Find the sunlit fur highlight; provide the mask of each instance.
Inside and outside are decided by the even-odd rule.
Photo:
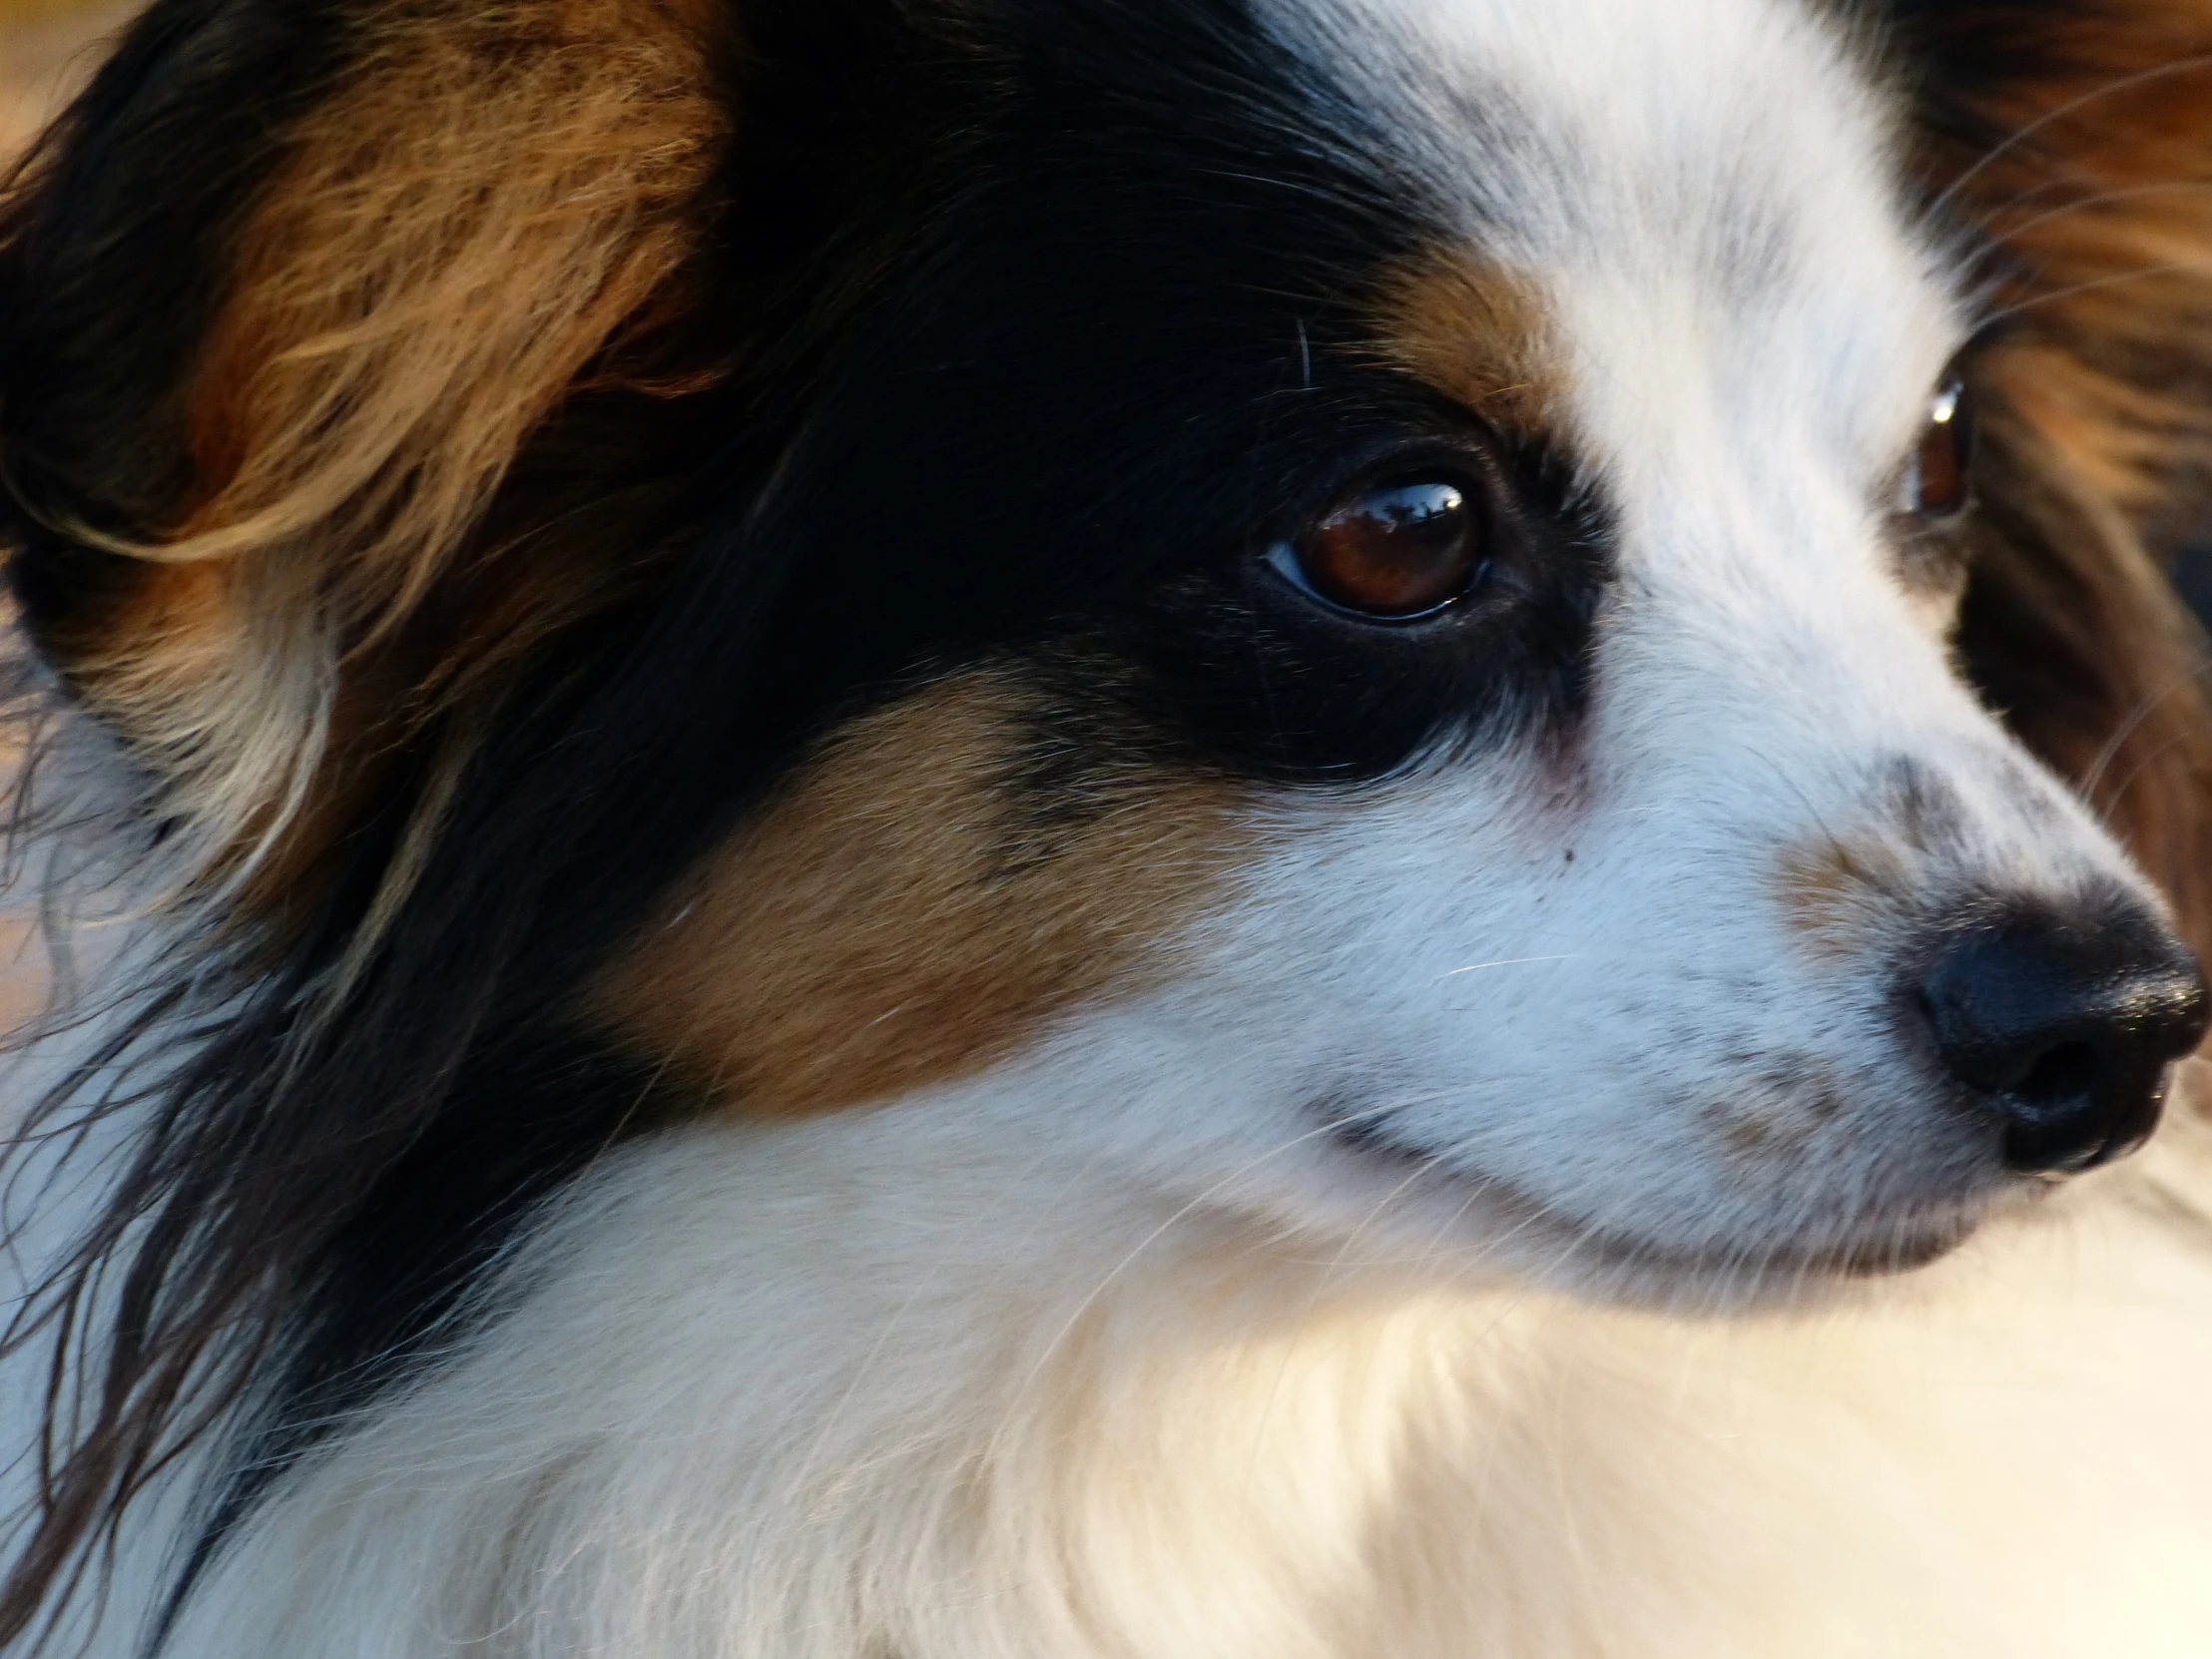
[[[168,537],[126,550],[153,565],[128,616],[73,663],[71,671],[165,786],[209,856],[235,877],[271,851],[306,805],[338,716],[341,663],[376,650],[460,558],[527,436],[590,368],[676,300],[727,122],[714,79],[715,25],[706,8],[656,0],[509,0],[488,6],[424,3],[364,10],[362,46],[340,83],[283,141],[280,160],[237,240],[225,298],[184,395],[191,450],[190,492]],[[370,743],[389,747],[430,717],[448,686],[384,686]]]

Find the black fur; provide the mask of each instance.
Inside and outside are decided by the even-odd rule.
[[[421,791],[430,743],[398,763],[313,886],[210,983],[228,1016],[167,1091],[116,1213],[153,1218],[131,1270],[133,1346],[115,1357],[111,1457],[63,1470],[81,1516],[129,1486],[147,1454],[130,1392],[205,1350],[255,1396],[189,1578],[291,1459],[445,1342],[467,1282],[532,1203],[605,1147],[680,1110],[642,1066],[574,1036],[576,989],[665,885],[828,727],[908,685],[983,658],[1027,663],[1059,719],[1111,730],[1156,761],[1316,788],[1357,788],[1452,733],[1571,730],[1603,567],[1596,519],[1554,457],[1520,451],[1375,360],[1363,311],[1386,266],[1431,235],[1418,191],[1330,143],[1291,70],[1231,0],[1153,7],[1027,2],[953,20],[882,2],[749,6],[736,147],[710,299],[739,372],[681,406],[678,512],[635,533],[669,552],[632,596],[559,637],[517,673],[404,908],[334,1005],[327,995]],[[47,639],[85,628],[129,569],[55,531],[70,515],[143,530],[183,486],[171,470],[114,481],[101,468],[115,434],[172,455],[173,388],[222,281],[225,240],[286,120],[345,57],[338,10],[239,0],[161,0],[71,118],[51,180],[12,213],[0,262],[4,460],[16,495],[14,592]],[[1319,610],[1264,568],[1265,549],[1369,470],[1441,458],[1494,482],[1499,529],[1490,587],[1449,619],[1389,636]],[[22,1630],[37,1585],[21,1576],[0,1628]]]

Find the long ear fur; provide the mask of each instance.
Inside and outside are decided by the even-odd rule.
[[[2212,950],[2212,724],[2203,636],[2164,580],[2164,558],[2212,509],[2212,3],[2187,0],[1895,0],[1892,14],[1919,70],[1923,179],[1940,225],[1965,232],[1978,252],[1994,318],[1967,366],[1985,408],[1980,510],[1967,530],[1972,568],[1958,643],[1967,670],[2025,740],[2085,791],[2167,889],[2199,950]]]
[[[361,1183],[401,1178],[411,1199],[473,1220],[511,1145],[438,1148],[459,1185],[400,1172],[482,1019],[474,1002],[422,1019],[427,968],[368,964],[382,924],[397,913],[521,661],[621,602],[638,581],[689,465],[668,437],[673,401],[713,380],[725,357],[697,307],[729,134],[728,57],[715,0],[158,0],[0,197],[0,530],[21,615],[70,693],[118,738],[146,784],[145,825],[179,866],[173,894],[220,942],[196,947],[201,990],[170,986],[98,1059],[113,1060],[166,1017],[231,998],[184,1071],[160,1078],[148,1127],[105,1215],[7,1338],[77,1330],[97,1298],[117,1315],[111,1349],[79,1348],[87,1392],[58,1406],[42,1501],[0,1597],[0,1648],[25,1638],[127,1503],[192,1429],[193,1402],[228,1399],[277,1339],[265,1314],[303,1278],[332,1275],[327,1241],[370,1203]],[[512,959],[519,936],[487,899],[466,945],[429,939],[420,951]],[[314,1094],[314,1112],[272,1109],[285,1086]]]
[[[115,196],[167,186],[103,151],[202,142],[173,129],[243,77],[228,52],[272,23],[242,5],[190,27],[191,8],[157,13],[30,166],[8,229],[18,315],[0,371],[17,412],[4,433],[11,480],[47,536],[116,554],[96,600],[60,603],[52,572],[31,571],[33,623],[75,687],[164,785],[166,810],[210,861],[249,868],[280,843],[308,802],[342,711],[341,663],[375,654],[455,571],[528,437],[586,374],[647,383],[669,371],[636,350],[680,298],[722,134],[704,19],[688,0],[423,1],[330,9],[300,51],[269,66],[296,104],[276,141],[229,160],[250,187],[174,226]],[[472,654],[512,655],[571,608],[573,592],[539,618],[456,639],[397,678],[378,672],[376,725],[424,718],[423,700],[470,676]],[[92,311],[137,299],[146,279],[125,263],[174,268],[181,253],[197,285],[186,329],[150,356],[175,377],[147,386],[114,359],[150,342]],[[149,459],[120,476],[109,457],[124,432]],[[204,162],[187,195],[221,194],[228,182]],[[348,734],[356,748],[390,748],[395,733]],[[106,198],[89,212],[77,192],[88,183]]]

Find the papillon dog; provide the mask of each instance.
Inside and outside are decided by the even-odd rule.
[[[2212,941],[2212,721],[2205,644],[2161,567],[2212,500],[2212,2],[2200,0],[155,0],[13,174],[0,207],[0,529],[20,638],[17,861],[84,965],[19,1047],[4,1427],[13,1515],[0,1647],[108,1659],[2178,1659],[2212,1654],[2212,1165],[2189,1077],[2208,1006],[2191,944]]]

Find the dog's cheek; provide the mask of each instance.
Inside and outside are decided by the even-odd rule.
[[[1133,759],[1060,789],[1039,789],[1029,753],[1039,689],[1013,671],[987,668],[956,677],[846,726],[763,809],[703,859],[590,995],[591,1012],[623,1042],[668,1063],[732,1109],[758,1116],[813,1114],[881,1101],[978,1071],[1027,1047],[1082,1005],[1134,997],[1179,971],[1174,942],[1193,918],[1218,901],[1252,851],[1244,792],[1229,783]]]

